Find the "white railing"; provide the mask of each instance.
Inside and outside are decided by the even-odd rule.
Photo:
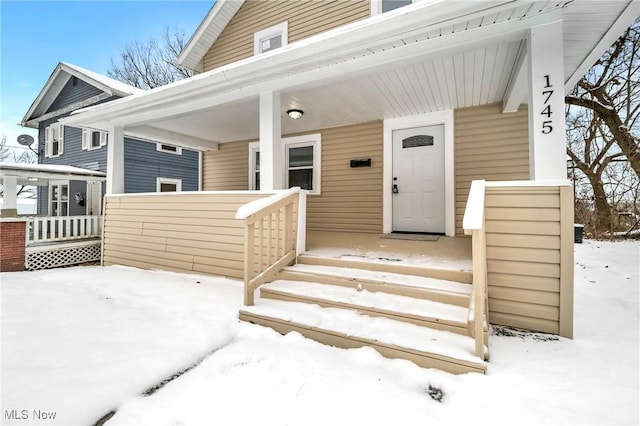
[[[254,305],[254,292],[261,285],[267,282],[284,267],[294,262],[296,258],[297,246],[297,226],[294,215],[294,207],[298,205],[301,191],[296,187],[272,196],[253,201],[243,206],[237,211],[236,219],[244,220],[245,231],[244,254],[244,305],[249,306]]]
[[[27,245],[43,243],[66,241],[95,238],[101,237],[102,220],[102,216],[44,216],[42,217],[36,216],[27,218],[27,224],[26,241]]]
[[[488,359],[488,344],[485,352],[484,333],[484,325],[489,322],[488,313],[487,270],[485,224],[485,180],[474,180],[471,186],[463,219],[463,227],[465,234],[472,236],[473,287],[469,307],[468,326],[470,334],[475,340],[475,355],[483,359]]]

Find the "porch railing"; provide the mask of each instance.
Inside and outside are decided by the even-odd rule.
[[[475,340],[475,354],[482,359],[488,359],[488,346],[485,352],[484,331],[484,324],[489,322],[488,313],[487,268],[485,226],[485,180],[474,180],[471,186],[463,219],[464,234],[472,236],[473,287],[469,308],[468,324],[469,332]]]
[[[297,226],[295,222],[294,209],[298,204],[300,195],[300,188],[293,188],[269,197],[253,201],[243,206],[237,211],[236,219],[244,220],[245,227],[244,260],[244,304],[250,306],[254,304],[254,292],[261,285],[270,280],[280,269],[296,260],[296,238]]]
[[[35,244],[95,238],[101,237],[102,220],[102,216],[35,216],[27,218],[26,244],[29,245]]]

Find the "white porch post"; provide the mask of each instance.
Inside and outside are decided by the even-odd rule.
[[[563,51],[563,25],[561,20],[531,28],[528,40],[529,94],[529,136],[530,158],[530,176],[531,180],[548,179],[566,179],[566,144],[565,121]]]
[[[117,194],[124,193],[124,129],[121,127],[112,127],[109,131],[107,149],[107,167],[106,190],[106,194]]]
[[[259,133],[260,141],[260,186],[261,190],[268,191],[284,188],[283,175],[283,153],[281,141],[280,93],[276,92],[266,92],[260,94],[260,123],[259,121],[260,129]]]
[[[3,197],[2,216],[17,216],[17,176],[4,176],[3,181],[4,188]]]

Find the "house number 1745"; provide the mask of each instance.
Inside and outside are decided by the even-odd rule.
[[[545,85],[542,92],[543,97],[545,97],[544,102],[545,107],[540,114],[550,119],[552,114],[551,107],[548,103],[551,97],[554,92],[550,83],[549,75],[544,75]],[[546,120],[542,122],[542,134],[550,134],[553,130],[552,124],[552,120]]]

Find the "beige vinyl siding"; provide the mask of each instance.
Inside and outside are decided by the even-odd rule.
[[[321,195],[309,195],[307,201],[307,229],[314,230],[375,233],[382,233],[382,168],[383,162],[382,121],[320,130],[308,133],[320,133],[322,138]],[[220,144],[220,150],[205,153],[203,163],[203,190],[248,190],[248,141]],[[350,168],[350,159],[371,158],[372,167]],[[284,136],[300,136],[297,134]]]
[[[370,4],[368,0],[311,0],[279,1],[247,0],[225,28],[203,59],[203,68],[205,72],[230,63],[253,56],[254,50],[254,33],[285,21],[288,21],[288,44],[293,43],[297,41],[370,16]]]
[[[307,229],[315,231],[334,231],[376,233],[382,233],[382,188],[383,142],[382,121],[322,130],[322,194],[308,196]],[[371,158],[371,167],[350,168],[350,159]]]
[[[501,103],[481,106],[459,109],[455,111],[454,125],[455,143],[456,235],[463,235],[462,222],[471,181],[483,179],[488,181],[529,180],[528,114],[526,106],[521,106],[519,112],[503,114]]]
[[[485,224],[486,232],[490,323],[506,325],[555,334],[560,332],[562,281],[566,281],[562,268],[573,268],[573,260],[563,260],[567,253],[563,241],[562,227],[572,226],[572,212],[562,211],[567,209],[561,201],[561,187],[528,187],[513,187],[487,188],[485,203]],[[570,213],[571,219],[560,219]],[[571,238],[569,250],[573,248]]]
[[[230,190],[248,190],[248,142],[238,142],[219,144],[219,151],[208,151],[203,154],[203,183],[202,187],[204,191],[213,190],[217,191]]]
[[[242,279],[244,266],[244,221],[235,219],[236,210],[242,205],[263,196],[259,194],[183,194],[119,196],[105,197],[105,219],[103,231],[103,265],[117,264],[142,268],[213,274]]]

